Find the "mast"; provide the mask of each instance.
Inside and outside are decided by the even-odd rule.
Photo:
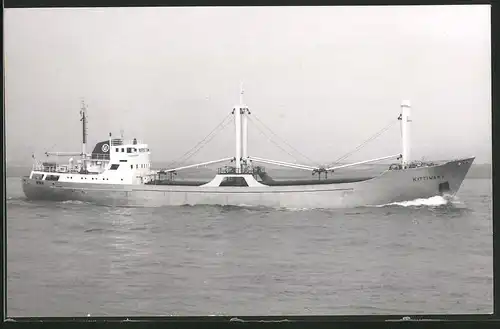
[[[242,158],[246,165],[246,163],[248,156],[248,117],[249,111],[243,103],[243,96],[244,92],[243,88],[243,84],[241,84],[240,93],[240,105],[242,117],[241,120],[242,129],[241,127],[242,141],[241,139],[242,147],[241,145],[242,151]]]
[[[112,146],[113,145],[112,142],[112,134],[113,133],[109,132],[109,159],[107,160],[111,160]]]
[[[248,116],[247,118],[248,113],[248,109],[246,108],[242,108],[242,157],[245,162],[246,162],[248,155]]]
[[[235,154],[236,172],[239,173],[241,170],[241,127],[241,107],[239,106],[235,106],[234,110],[233,108],[233,112],[235,119],[235,136],[236,141]]]
[[[239,104],[242,105],[243,103],[243,96],[244,92],[243,87],[243,82],[241,82],[240,85],[240,95]]]
[[[86,170],[86,154],[87,134],[87,112],[86,114],[87,107],[83,99],[81,102],[81,112],[80,110],[82,125],[82,153],[81,158],[82,160],[83,170]]]
[[[407,168],[410,160],[410,139],[409,122],[411,122],[409,118],[410,116],[410,101],[406,100],[401,103],[401,114],[400,118],[401,122],[402,146],[402,151],[401,164],[403,168]]]
[[[240,86],[240,91],[239,104],[233,108],[233,113],[235,117],[235,152],[236,150],[235,160],[236,164],[235,164],[237,172],[241,172],[242,168],[242,159],[246,163],[247,158],[248,131],[247,129],[248,125],[247,114],[249,114],[249,111],[243,103],[243,96],[244,92],[243,87],[243,82]]]

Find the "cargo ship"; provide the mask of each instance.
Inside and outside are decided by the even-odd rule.
[[[148,144],[136,139],[114,138],[110,132],[108,138],[95,144],[91,153],[87,152],[87,107],[83,101],[80,113],[82,125],[82,149],[76,152],[46,152],[47,157],[70,158],[64,162],[56,161],[40,161],[34,156],[34,165],[29,176],[22,177],[22,185],[25,196],[31,200],[47,200],[60,201],[75,200],[109,206],[145,206],[219,205],[269,207],[275,208],[347,208],[380,205],[436,196],[452,196],[457,193],[474,160],[474,156],[442,161],[410,161],[410,101],[401,102],[399,116],[394,115],[401,128],[401,153],[361,161],[334,165],[316,165],[293,163],[248,155],[248,122],[253,117],[247,105],[243,105],[241,89],[239,102],[228,114],[226,124],[235,124],[235,146],[234,153],[225,158],[153,171],[150,158],[151,152]],[[264,166],[265,164],[305,171],[311,174],[311,179],[273,179]],[[216,169],[211,180],[182,180],[176,178],[177,173],[193,168],[205,167],[226,164]],[[394,159],[382,172],[371,175],[356,174],[349,176],[337,174],[344,169],[389,160]]]

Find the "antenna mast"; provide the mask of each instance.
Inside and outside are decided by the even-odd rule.
[[[80,121],[82,121],[82,135],[83,133],[82,140],[82,157],[81,155],[82,161],[82,169],[86,171],[86,154],[87,134],[87,106],[82,98],[81,104],[81,108],[80,113],[81,117]]]

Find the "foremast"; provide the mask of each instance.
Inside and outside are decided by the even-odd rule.
[[[408,167],[410,163],[410,127],[409,122],[411,122],[410,117],[410,101],[406,100],[401,103],[401,114],[399,118],[401,122],[401,136],[402,144],[401,165],[403,169]]]

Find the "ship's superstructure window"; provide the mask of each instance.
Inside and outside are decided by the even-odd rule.
[[[119,166],[119,164],[112,164],[110,168],[110,170],[117,170]]]
[[[118,160],[121,162],[127,162],[126,158],[125,160]]]
[[[124,152],[124,148],[121,148],[121,152]]]
[[[119,152],[119,148],[115,148],[115,151],[118,152]]]
[[[33,179],[38,180],[42,180],[44,175],[45,174],[42,174],[34,173],[32,176]]]
[[[58,175],[47,175],[46,179],[44,180],[57,181],[58,181],[60,176]]]
[[[133,169],[133,165],[130,165],[131,169]]]

